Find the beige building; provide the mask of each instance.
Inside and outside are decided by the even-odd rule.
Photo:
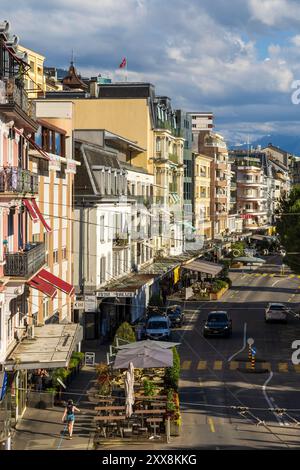
[[[44,66],[45,56],[30,49],[20,45],[18,45],[18,52],[24,54],[27,58],[26,62],[29,64],[30,68],[27,73],[25,77],[25,88],[27,91],[29,98],[32,99],[37,97],[43,94],[46,89],[46,80],[44,74]]]
[[[203,237],[207,240],[211,239],[212,235],[211,208],[211,170],[212,160],[210,157],[200,154],[196,154],[195,157],[194,182],[195,191],[194,192],[195,198],[194,202],[195,214],[195,222],[196,234]]]

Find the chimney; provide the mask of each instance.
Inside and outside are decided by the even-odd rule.
[[[98,98],[98,87],[97,78],[93,77],[92,77],[90,81],[90,96],[93,98]]]

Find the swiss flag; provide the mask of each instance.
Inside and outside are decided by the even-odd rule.
[[[127,61],[126,62],[126,58],[125,56],[122,60],[122,61],[119,66],[119,68],[123,68],[126,67]]]

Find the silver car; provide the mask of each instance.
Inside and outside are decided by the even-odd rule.
[[[148,319],[145,330],[145,335],[147,339],[156,340],[169,340],[171,335],[170,325],[170,321],[168,317],[166,316],[153,316]]]
[[[278,321],[286,323],[287,323],[287,319],[288,315],[290,312],[290,308],[281,303],[269,303],[265,310],[265,322]]]

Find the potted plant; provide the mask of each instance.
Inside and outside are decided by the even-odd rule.
[[[179,406],[179,398],[178,393],[173,390],[174,389],[169,389],[167,395],[167,411],[166,416],[170,421],[170,435],[173,436],[179,436],[180,434],[181,420],[181,416]]]
[[[98,376],[97,379],[99,387],[99,394],[102,395],[110,395],[111,391],[111,378],[109,368],[106,364],[102,363],[101,363],[97,366],[96,371]]]

